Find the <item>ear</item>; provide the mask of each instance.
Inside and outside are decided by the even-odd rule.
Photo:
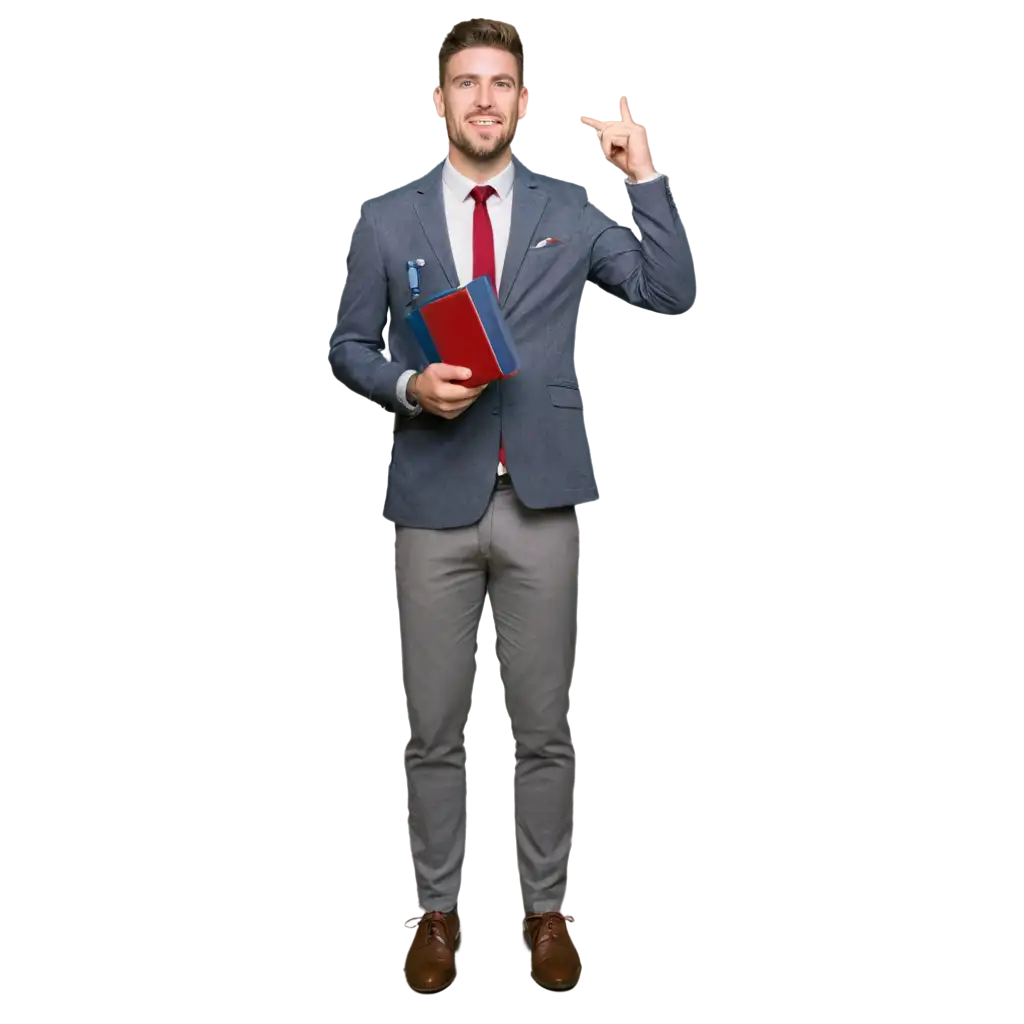
[[[433,98],[436,110],[439,116],[443,117],[445,116],[444,95],[442,89],[439,87],[435,87]]]
[[[529,95],[526,86],[521,91],[519,99],[518,115],[518,119],[522,119],[526,114]]]

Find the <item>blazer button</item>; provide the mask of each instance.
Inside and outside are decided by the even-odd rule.
[[[492,415],[499,415],[499,410],[497,409],[493,409],[492,411]]]

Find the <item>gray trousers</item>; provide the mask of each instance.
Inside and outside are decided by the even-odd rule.
[[[572,829],[572,808],[575,761],[568,722],[569,690],[575,655],[579,533],[575,507],[533,510],[521,504],[507,479],[496,487],[482,520],[466,528],[430,529],[396,526],[396,574],[405,686],[411,733],[405,752],[411,847],[420,904],[424,910],[451,910],[458,898],[464,852],[466,783],[464,735],[476,665],[477,630],[486,594],[490,598],[497,638],[496,648],[515,745],[515,821],[519,872],[525,913],[560,910],[565,890]]]

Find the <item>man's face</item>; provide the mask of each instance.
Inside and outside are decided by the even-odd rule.
[[[448,136],[452,144],[468,157],[477,160],[490,160],[502,154],[511,145],[519,118],[525,116],[529,92],[518,85],[516,58],[507,51],[490,47],[473,47],[458,52],[448,61],[445,90],[435,89],[434,98],[438,114],[445,117]],[[497,119],[490,126],[478,125],[472,122],[486,116]]]

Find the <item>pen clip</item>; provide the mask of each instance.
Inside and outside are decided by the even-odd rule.
[[[407,268],[412,301],[414,301],[420,295],[420,277],[419,268],[425,267],[425,260],[421,258],[407,260],[406,264]]]

